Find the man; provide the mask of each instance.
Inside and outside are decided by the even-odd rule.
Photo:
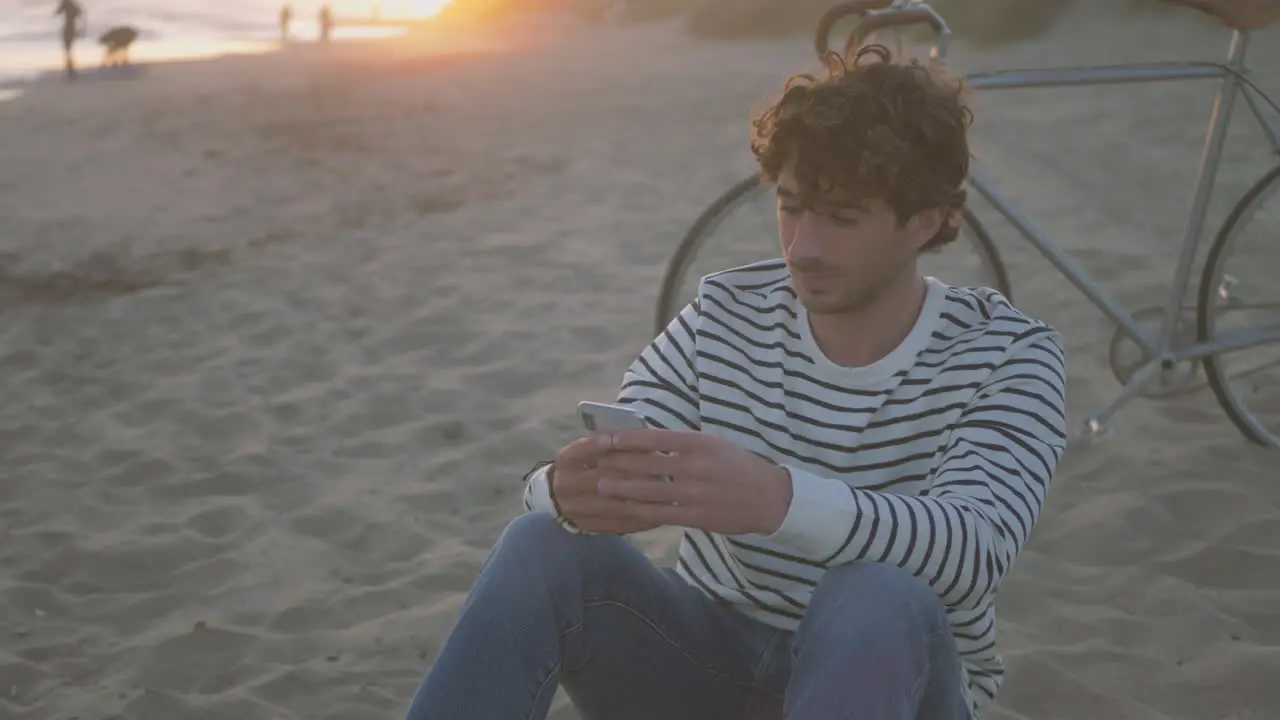
[[[279,14],[279,23],[282,43],[287,43],[289,39],[289,34],[290,26],[293,16],[293,10],[291,5],[287,3],[282,5]]]
[[[834,57],[828,78],[794,77],[775,104],[754,121],[752,147],[764,177],[776,185],[782,258],[704,277],[697,297],[626,371],[618,401],[644,414],[655,428],[580,438],[529,475],[524,514],[505,528],[407,714],[411,720],[544,719],[557,686],[563,684],[585,720],[964,719],[992,700],[1004,672],[995,645],[995,592],[1033,528],[1064,445],[1064,359],[1058,335],[987,289],[950,288],[917,272],[917,255],[954,241],[968,167],[968,112],[960,83],[935,66],[893,61],[886,49],[872,45],[846,64]],[[662,526],[686,527],[675,569],[658,569],[622,535]]]
[[[60,0],[54,15],[63,15],[63,21],[61,35],[64,52],[65,71],[68,79],[73,80],[77,77],[72,48],[75,40],[84,30],[83,26],[84,12],[80,5],[73,0]]]
[[[330,38],[334,22],[332,10],[330,4],[326,3],[321,6],[318,15],[319,37],[321,42],[328,42]]]

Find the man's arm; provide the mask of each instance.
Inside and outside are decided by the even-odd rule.
[[[668,327],[645,348],[625,373],[616,402],[633,408],[646,418],[651,426],[664,429],[697,430],[701,426],[694,358],[696,329],[699,315],[697,302],[684,308]],[[525,511],[545,512],[559,517],[547,480],[547,473],[551,465],[550,461],[542,461],[527,475],[523,503]],[[561,524],[571,531],[578,531],[569,522],[561,518]]]
[[[1220,22],[1229,27],[1244,30],[1257,30],[1280,21],[1280,0],[1165,0],[1167,3],[1191,7],[1216,17]]]
[[[852,488],[843,482],[786,466],[792,481],[792,500],[784,521],[768,538],[806,558],[829,567],[857,561],[883,562],[899,566],[929,583],[949,607],[974,608],[996,588],[1026,540],[1039,514],[1057,463],[1065,449],[1065,380],[1063,351],[1056,335],[1044,328],[998,367],[954,426],[927,496],[907,496]]]

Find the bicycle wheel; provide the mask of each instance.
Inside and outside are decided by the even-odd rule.
[[[1280,271],[1280,165],[1268,172],[1243,195],[1227,217],[1208,254],[1200,284],[1197,311],[1198,340],[1205,343],[1229,333],[1258,334],[1259,344],[1204,358],[1204,364],[1211,388],[1227,415],[1246,438],[1260,445],[1280,449],[1280,282],[1276,278]],[[1265,333],[1270,339],[1262,342]]]
[[[661,333],[684,305],[694,299],[697,281],[706,274],[779,256],[776,205],[769,188],[754,175],[735,184],[708,207],[695,221],[668,262],[657,303],[654,321],[657,334]],[[963,222],[958,240],[940,251],[921,255],[921,271],[952,285],[992,287],[1012,301],[1009,278],[998,251],[978,219],[966,208],[963,212]],[[728,236],[711,241],[717,234]]]

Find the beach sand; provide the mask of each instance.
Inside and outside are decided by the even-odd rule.
[[[651,311],[664,262],[688,224],[729,184],[752,170],[746,118],[793,72],[815,67],[806,39],[716,43],[689,40],[671,23],[588,32],[572,25],[444,33],[414,50],[406,41],[298,49],[274,55],[148,66],[135,80],[39,83],[0,108],[0,719],[260,720],[401,717],[498,532],[518,510],[523,472],[577,434],[576,401],[611,399],[625,366],[651,337]],[[1139,399],[1120,412],[1109,439],[1068,449],[1040,525],[1002,589],[998,606],[1009,679],[989,718],[1258,719],[1280,717],[1280,507],[1278,458],[1243,441],[1206,391],[1162,401]],[[987,94],[976,99],[975,150],[1014,198],[1131,307],[1160,303],[1172,271],[1214,86],[1195,84]],[[1080,4],[1038,41],[984,50],[955,46],[952,63],[962,69],[1176,58],[1220,59],[1229,35],[1193,13],[1100,12],[1098,2]],[[979,202],[1013,273],[1018,306],[1060,328],[1067,344],[1072,428],[1119,389],[1105,359],[1111,324]],[[1211,221],[1268,165],[1257,132],[1242,118],[1233,134]],[[1280,45],[1273,30],[1254,39],[1253,65],[1264,88],[1280,98]],[[655,559],[670,560],[679,534],[665,529],[636,539]],[[561,697],[552,717],[576,717]]]

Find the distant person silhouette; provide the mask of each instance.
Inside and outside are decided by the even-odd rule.
[[[128,25],[119,25],[111,28],[100,37],[99,42],[104,48],[104,54],[101,67],[121,66],[129,63],[128,53],[130,47],[137,39],[140,31],[135,27]]]
[[[281,8],[279,18],[281,37],[281,42],[287,42],[289,37],[289,28],[293,15],[292,7],[288,4],[284,4]]]
[[[330,39],[330,35],[332,30],[334,21],[331,6],[327,3],[321,6],[319,13],[319,22],[320,40],[325,43]]]
[[[85,33],[84,25],[85,13],[81,6],[74,0],[60,0],[54,15],[63,15],[62,35],[66,72],[68,79],[75,80],[76,72],[72,50],[75,39]]]

